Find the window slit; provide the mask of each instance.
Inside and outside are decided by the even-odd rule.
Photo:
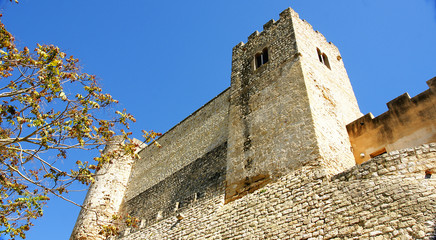
[[[268,49],[266,48],[264,48],[261,53],[257,53],[255,56],[255,69],[257,69],[269,61]]]

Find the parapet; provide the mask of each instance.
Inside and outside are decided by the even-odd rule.
[[[347,129],[353,149],[355,157],[357,163],[362,163],[370,158],[387,151],[391,151],[407,147],[436,141],[436,77],[427,81],[429,89],[411,98],[407,92],[387,103],[388,111],[376,117],[369,113],[352,122],[347,125]]]
[[[250,35],[248,37],[247,43],[241,42],[236,45],[233,49],[235,51],[239,49],[245,45],[251,43],[249,42],[253,41],[261,35],[265,34],[265,32],[275,28],[279,23],[285,20],[290,18],[292,14],[298,14],[290,8],[288,8],[281,13],[279,14],[280,18],[277,22],[273,19],[272,19],[263,25],[263,31],[261,32],[257,31],[257,30]]]
[[[331,45],[331,46],[337,50],[339,49],[331,42],[328,42],[324,35],[318,31],[313,29],[312,25],[307,22],[306,20],[302,19],[299,18],[299,14],[296,12],[291,8],[287,8],[279,14],[279,18],[277,21],[273,19],[269,20],[268,22],[263,25],[263,31],[259,32],[257,30],[248,36],[247,41],[246,43],[242,42],[240,42],[236,45],[234,46],[233,51],[237,51],[241,49],[243,49],[244,46],[249,45],[267,32],[271,31],[277,28],[277,26],[286,21],[291,21],[292,18],[301,20],[301,23],[305,25],[309,29],[310,29]]]
[[[263,31],[259,32],[257,30],[250,35],[249,35],[246,43],[242,42],[238,43],[233,49],[233,51],[236,51],[246,45],[249,44],[254,41],[260,36],[264,35],[267,32],[276,29],[278,25],[282,23],[283,22],[291,20],[291,18],[299,19],[299,14],[296,12],[291,8],[287,8],[279,14],[279,20],[275,21],[277,20],[272,19],[263,25]],[[318,31],[313,29],[313,28],[308,22],[303,19],[301,19],[301,21],[316,33],[320,35],[327,42],[327,40],[323,34]],[[331,45],[337,49],[337,48],[332,42],[328,42]]]

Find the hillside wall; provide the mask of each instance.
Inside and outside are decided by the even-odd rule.
[[[323,171],[306,167],[291,173],[249,195],[224,205],[224,195],[199,200],[190,207],[181,212],[184,218],[179,220],[175,217],[165,219],[151,226],[134,231],[127,230],[121,240],[145,239],[314,239],[428,239],[434,235],[436,215],[436,177],[425,179],[425,171],[436,166],[436,143],[431,144],[385,154],[332,177],[326,177]]]

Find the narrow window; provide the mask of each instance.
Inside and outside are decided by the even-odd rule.
[[[330,64],[328,58],[326,54],[321,52],[322,51],[318,48],[317,47],[317,52],[319,61],[325,65],[325,66],[331,70]]]
[[[259,68],[262,64],[262,55],[263,54],[259,53],[255,55],[256,69]]]
[[[324,53],[323,52],[322,56],[325,67],[326,66],[330,69],[331,69],[330,66],[328,58],[326,54]]]
[[[268,49],[266,48],[264,49],[263,49],[261,53],[257,53],[255,56],[255,69],[257,69],[261,66],[269,61]]]
[[[322,53],[321,52],[319,48],[317,48],[318,57],[320,62],[323,63]]]
[[[265,48],[262,53],[263,60],[262,58],[263,62],[263,64],[267,63],[269,59],[268,56],[268,50],[269,49]]]

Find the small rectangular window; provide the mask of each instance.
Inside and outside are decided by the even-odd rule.
[[[320,62],[323,63],[322,54],[319,48],[317,48],[318,57]]]
[[[262,58],[263,61],[263,64],[267,63],[269,59],[268,58],[268,50],[265,48],[262,53],[263,60]]]
[[[318,48],[317,47],[317,52],[319,61],[324,64],[327,68],[331,69],[328,58],[326,54],[321,52],[322,51]]]
[[[257,53],[255,56],[255,69],[257,69],[269,61],[268,49],[266,48],[264,49],[263,49],[261,53]]]
[[[255,59],[256,65],[256,69],[260,67],[262,64],[262,54],[258,53],[260,54],[256,54]]]
[[[322,54],[324,65],[328,67],[327,68],[331,69],[330,66],[328,58],[326,54],[324,53]]]

